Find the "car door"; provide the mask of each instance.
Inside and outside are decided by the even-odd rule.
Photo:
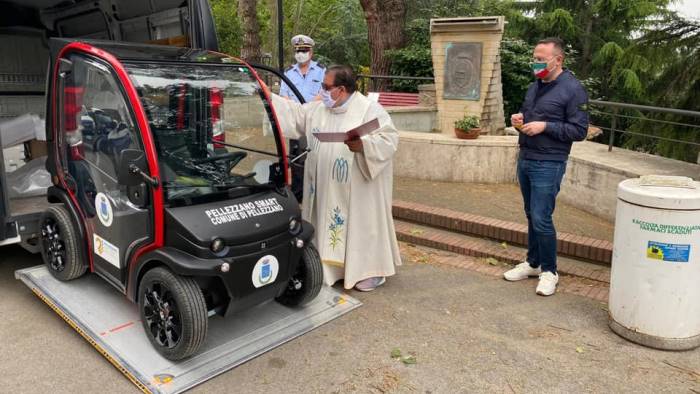
[[[114,72],[105,61],[80,53],[75,53],[67,56],[71,66],[59,83],[59,112],[63,115],[59,126],[61,161],[64,168],[63,176],[82,214],[91,247],[88,251],[92,258],[94,271],[123,290],[127,275],[128,259],[137,248],[153,238],[152,210],[148,203],[150,191],[143,186],[139,191],[118,183],[118,172],[121,153],[126,150],[143,151],[142,139],[133,115]],[[140,195],[140,199],[133,199],[134,194]]]

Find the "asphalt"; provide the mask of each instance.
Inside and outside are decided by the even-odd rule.
[[[637,346],[618,337],[608,329],[605,305],[590,299],[563,293],[547,298],[535,296],[535,281],[512,283],[463,269],[421,263],[406,254],[405,265],[385,285],[371,293],[350,292],[365,305],[343,317],[267,353],[194,389],[193,393],[263,392],[308,393],[350,392],[399,393],[535,392],[550,393],[593,392],[638,393],[651,392],[700,393],[700,350],[685,352],[665,352]],[[137,392],[135,387],[29,290],[13,277],[14,270],[38,264],[40,259],[14,247],[3,247],[0,257],[0,383],[1,391],[17,393],[62,393],[85,392],[116,393]],[[392,351],[410,361],[409,354],[415,357],[416,364],[404,364],[401,358],[392,358]]]

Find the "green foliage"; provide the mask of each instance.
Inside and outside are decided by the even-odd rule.
[[[405,47],[386,52],[392,63],[390,74],[408,76],[433,76],[429,28],[430,18],[465,16],[504,15],[507,23],[500,51],[505,116],[517,112],[528,87],[533,80],[528,64],[535,44],[541,38],[558,35],[567,42],[565,65],[581,80],[591,98],[605,100],[700,111],[700,23],[683,19],[668,9],[672,0],[548,0],[526,1],[500,0],[406,0]],[[324,63],[352,64],[358,71],[366,70],[370,62],[366,22],[359,2],[336,0],[284,0],[284,43],[286,64],[292,64],[293,56],[290,41],[294,34],[308,34],[316,41],[315,58]],[[698,119],[624,111],[625,116],[648,116],[640,120],[618,119],[617,128],[676,140],[700,142],[700,130],[684,126],[650,122],[654,119],[685,124],[696,124]],[[210,0],[216,23],[221,51],[237,55],[241,44],[241,28],[237,13],[237,2],[230,0]],[[697,160],[698,148],[671,141],[656,141],[643,136],[618,136],[615,144],[629,148],[690,161]],[[277,44],[274,16],[275,0],[258,0],[258,18],[260,23],[263,53],[271,53],[276,66]],[[415,92],[421,81],[396,80],[391,90]],[[610,116],[593,112],[591,116],[595,125],[610,127]]]
[[[455,128],[464,131],[468,131],[475,128],[478,128],[480,124],[480,120],[478,116],[474,115],[466,115],[461,119],[454,123]]]
[[[284,8],[284,32],[283,39],[285,63],[290,64],[294,62],[290,38],[297,34],[305,34],[310,36],[316,41],[315,59],[327,65],[331,63],[350,64],[357,67],[369,63],[369,50],[367,42],[367,29],[359,2],[349,2],[338,0],[285,0],[283,4]],[[227,0],[210,0],[221,51],[234,55],[239,55],[242,41],[241,23],[237,11],[237,1]],[[260,36],[263,47],[261,51],[271,57],[273,66],[277,64],[277,42],[275,8],[276,0],[258,0],[258,21],[260,25]]]
[[[210,3],[216,27],[219,44],[219,48],[221,52],[235,56],[239,55],[242,42],[242,33],[240,21],[237,14],[237,3],[229,0],[210,0]]]
[[[696,111],[700,111],[700,23],[683,19],[670,13],[656,28],[647,30],[628,50],[629,55],[643,58],[648,68],[648,72],[644,74],[645,78],[642,82],[646,89],[644,99],[652,105]],[[648,114],[649,118],[670,123],[663,123],[647,121],[637,121],[630,126],[630,130],[640,133],[665,138],[670,140],[655,140],[641,136],[632,136],[623,140],[622,144],[628,148],[661,155],[695,163],[700,153],[700,147],[676,142],[681,141],[700,143],[699,119],[665,114]]]
[[[429,39],[429,21],[425,19],[416,19],[407,24],[406,30],[407,44],[403,49],[386,51],[386,55],[391,61],[391,74],[401,76],[426,77],[433,77],[432,58]],[[392,80],[392,90],[406,92],[417,92],[420,84],[425,83],[425,81],[408,80]]]
[[[501,74],[503,90],[504,112],[507,119],[511,114],[519,112],[520,106],[529,86],[534,81],[530,70],[529,63],[532,56],[532,49],[526,42],[516,39],[511,39],[505,38],[501,44]]]

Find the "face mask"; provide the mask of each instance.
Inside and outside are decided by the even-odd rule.
[[[330,91],[325,90],[321,90],[321,98],[324,105],[328,108],[333,108],[335,105],[337,101],[331,97],[331,95]]]
[[[535,77],[541,79],[545,78],[550,74],[550,70],[547,67],[548,63],[553,59],[548,60],[550,61],[542,62],[543,61],[532,62],[531,65],[532,71]]]
[[[303,64],[309,61],[310,59],[310,53],[308,52],[296,52],[295,55],[295,59],[298,63]]]

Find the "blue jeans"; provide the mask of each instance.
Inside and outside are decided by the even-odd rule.
[[[517,174],[524,202],[525,213],[528,220],[528,247],[527,260],[533,268],[540,266],[543,272],[548,271],[556,274],[557,239],[552,217],[555,207],[555,202],[566,167],[566,162],[518,159]]]

